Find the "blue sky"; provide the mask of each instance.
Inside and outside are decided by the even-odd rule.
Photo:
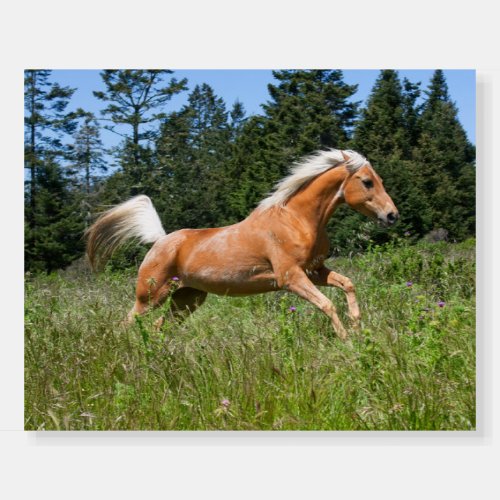
[[[175,70],[173,76],[179,79],[187,77],[189,90],[193,89],[196,84],[207,83],[213,88],[216,94],[224,99],[228,108],[238,99],[244,104],[247,115],[262,113],[261,105],[269,100],[267,84],[275,82],[271,70]],[[449,88],[449,94],[458,107],[459,118],[471,142],[475,144],[475,70],[445,70],[444,72]],[[93,96],[92,90],[105,90],[98,70],[53,70],[52,79],[62,85],[77,88],[71,102],[71,109],[81,107],[98,115],[104,104]],[[344,81],[349,84],[358,84],[358,90],[352,100],[365,102],[379,73],[379,70],[343,70]],[[422,82],[421,88],[425,90],[434,70],[399,70],[400,78],[406,77],[413,82]],[[166,105],[165,112],[178,110],[186,103],[188,91],[176,96]],[[102,138],[105,147],[116,145],[121,141],[121,137],[103,129]]]

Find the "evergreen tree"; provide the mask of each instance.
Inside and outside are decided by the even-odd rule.
[[[233,105],[233,107],[229,115],[230,117],[229,127],[230,131],[230,140],[228,157],[225,162],[224,174],[225,180],[223,187],[223,191],[221,195],[223,223],[227,225],[235,223],[242,219],[241,213],[247,205],[239,200],[237,192],[235,188],[241,181],[241,175],[239,161],[237,157],[238,150],[241,149],[238,145],[239,140],[245,132],[248,121],[243,104],[237,100]]]
[[[413,152],[414,161],[419,163],[418,175],[422,193],[426,196],[429,204],[430,229],[443,228],[447,230],[451,238],[463,238],[475,231],[475,148],[468,140],[465,132],[457,117],[457,108],[450,98],[446,81],[442,70],[436,70],[431,80],[419,122],[421,133],[416,147]]]
[[[411,148],[414,147],[418,140],[421,131],[420,126],[419,118],[421,111],[421,105],[418,105],[417,102],[421,94],[420,86],[422,82],[414,83],[410,82],[407,78],[403,78],[402,93],[403,98],[402,103],[403,113],[403,117],[409,143]]]
[[[349,101],[357,89],[357,85],[347,85],[343,80],[342,72],[337,70],[282,70],[273,72],[273,76],[279,81],[278,85],[269,84],[268,88],[272,100],[263,106],[269,122],[268,132],[276,134],[279,142],[284,150],[285,163],[318,149],[331,147],[342,148],[347,144],[357,111],[357,104]]]
[[[106,70],[100,73],[106,87],[105,91],[94,91],[95,96],[109,105],[101,112],[112,124],[108,129],[125,136],[121,160],[122,166],[137,191],[141,192],[148,182],[151,166],[147,163],[151,158],[151,150],[143,145],[144,140],[148,144],[155,139],[156,133],[153,125],[164,119],[167,115],[160,110],[172,97],[186,88],[186,79],[179,81],[172,77],[168,83],[164,85],[164,78],[173,72],[169,70]],[[116,129],[120,124],[130,128],[132,132],[123,134]]]
[[[235,142],[231,159],[228,165],[228,172],[227,183],[231,190],[227,197],[227,206],[231,215],[230,222],[235,222],[243,219],[256,207],[258,203],[271,189],[281,176],[282,151],[277,141],[276,135],[267,133],[268,121],[266,117],[257,115],[249,118],[244,124],[238,137]]]
[[[458,112],[456,107],[449,97],[448,87],[442,70],[436,70],[431,80],[429,88],[426,92],[427,99],[423,107],[419,125],[425,135],[430,136],[435,147],[441,152],[440,156],[444,169],[455,178],[459,177],[463,165],[473,163],[475,159],[475,148],[469,141],[464,130],[457,117]]]
[[[158,167],[162,174],[162,181],[166,188],[169,198],[174,203],[167,203],[163,208],[166,224],[175,227],[207,227],[220,224],[223,218],[224,206],[225,167],[230,154],[231,130],[228,121],[228,114],[223,100],[215,95],[212,88],[208,84],[197,85],[189,96],[188,103],[177,113],[172,113],[162,126],[160,137],[157,143],[157,157]]]
[[[58,237],[53,225],[59,216],[58,226],[68,229],[76,222],[71,213],[66,211],[70,205],[66,202],[65,211],[55,213],[52,205],[59,202],[50,198],[60,196],[62,200],[67,200],[66,180],[59,163],[68,159],[68,146],[63,140],[66,134],[73,133],[77,125],[77,119],[81,114],[81,110],[69,113],[66,111],[69,101],[75,90],[50,81],[51,70],[25,70],[25,164],[27,183],[25,210],[25,246],[26,268],[33,268],[49,270],[58,264],[68,263],[70,255],[74,256],[75,249],[74,232],[68,231]],[[54,193],[50,194],[53,187]]]
[[[82,124],[74,135],[75,141],[71,148],[72,152],[71,157],[72,158],[70,171],[75,177],[75,187],[80,188],[83,193],[81,211],[87,227],[91,222],[91,216],[92,210],[96,203],[96,193],[94,188],[98,178],[99,173],[104,173],[108,170],[104,158],[104,148],[100,136],[99,126],[93,114],[87,113]]]
[[[230,117],[231,142],[235,142],[240,132],[245,121],[245,112],[244,105],[238,100],[234,103],[229,115]]]
[[[24,81],[25,127],[25,168],[28,174],[29,193],[27,194],[29,202],[26,212],[28,221],[33,227],[37,198],[37,178],[38,170],[43,167],[45,154],[50,154],[51,158],[64,155],[66,149],[62,141],[63,134],[72,134],[76,127],[76,118],[80,115],[76,113],[65,113],[70,99],[76,89],[62,87],[58,84],[49,80],[51,70],[26,70]]]
[[[411,105],[411,99],[405,99],[403,95],[403,89],[396,70],[383,70],[376,81],[365,107],[361,113],[361,117],[356,126],[352,143],[353,148],[367,156],[374,165],[381,165],[389,158],[397,157],[403,159],[408,157],[410,148],[410,135],[406,127],[406,119],[409,115],[409,105]]]
[[[32,243],[26,246],[26,269],[49,272],[65,267],[83,253],[83,246],[82,233],[84,228],[83,221],[79,213],[81,194],[72,190],[59,165],[53,160],[45,159],[44,168],[39,171],[37,177],[37,191],[38,195],[35,213],[33,214],[35,225],[26,227],[26,238]],[[36,238],[31,234],[36,230]]]
[[[446,81],[443,70],[438,69],[434,73],[429,84],[429,88],[425,92],[427,97],[425,105],[425,112],[435,112],[440,103],[445,102],[449,102],[450,98]]]
[[[103,173],[107,171],[107,167],[104,161],[104,148],[100,135],[99,126],[93,114],[87,113],[83,122],[75,134],[75,141],[72,147],[72,165],[76,172],[83,175],[82,187],[87,197],[90,197],[92,184],[95,180],[98,173]]]

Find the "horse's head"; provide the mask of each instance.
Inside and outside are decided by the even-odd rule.
[[[386,192],[381,178],[367,161],[364,165],[352,173],[346,181],[344,185],[343,192],[345,202],[352,208],[366,216],[377,219],[385,225],[391,225],[395,223],[399,217],[398,211],[390,196]]]

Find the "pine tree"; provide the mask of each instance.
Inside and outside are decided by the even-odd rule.
[[[228,184],[231,188],[231,192],[227,196],[227,206],[231,215],[231,223],[244,219],[257,205],[260,200],[270,191],[272,187],[281,177],[282,151],[276,139],[276,135],[267,133],[268,118],[257,115],[249,118],[242,127],[241,132],[235,142],[231,159],[228,165]]]
[[[85,118],[74,136],[74,143],[71,147],[71,169],[68,171],[73,174],[75,187],[82,191],[82,217],[84,218],[86,227],[90,224],[92,210],[96,203],[96,199],[95,185],[98,179],[98,174],[104,174],[107,170],[107,166],[104,160],[104,148],[100,135],[99,126],[93,114],[87,112]]]
[[[103,173],[107,171],[107,166],[104,160],[104,148],[100,135],[99,126],[95,117],[92,113],[87,113],[81,125],[74,136],[75,140],[72,146],[72,166],[75,171],[83,176],[82,187],[87,197],[90,196],[92,184],[98,174]]]
[[[220,224],[224,208],[225,166],[230,154],[231,129],[228,123],[228,114],[223,100],[215,95],[212,88],[206,84],[195,86],[189,97],[188,102],[179,112],[171,114],[162,126],[159,140],[157,142],[157,157],[158,167],[162,174],[162,184],[166,187],[167,198],[173,201],[163,207],[167,224],[176,227],[207,227]]]
[[[382,165],[387,159],[396,157],[403,159],[408,157],[411,144],[409,135],[406,125],[406,119],[409,115],[408,106],[412,101],[404,98],[402,86],[396,71],[392,70],[383,70],[376,81],[365,107],[361,113],[361,117],[356,126],[352,143],[353,148],[367,156],[374,165]]]
[[[124,171],[130,178],[137,191],[142,191],[152,167],[147,163],[151,158],[151,149],[143,145],[144,141],[148,145],[156,138],[155,124],[164,119],[167,115],[160,110],[174,95],[186,89],[186,78],[179,81],[173,77],[166,85],[163,80],[166,76],[173,73],[169,70],[106,70],[100,73],[106,87],[105,91],[94,91],[95,97],[109,104],[100,112],[113,124],[106,127],[125,137],[122,153],[121,161]],[[130,133],[121,133],[116,128],[121,125],[129,127]]]
[[[288,163],[302,156],[318,149],[331,147],[342,148],[347,144],[349,133],[357,114],[357,103],[349,102],[357,89],[357,85],[347,85],[343,80],[342,72],[337,70],[284,70],[272,72],[274,76],[279,82],[278,86],[270,84],[268,88],[272,100],[263,106],[264,110],[269,121],[269,132],[275,134],[284,152],[284,163]]]
[[[419,166],[418,172],[420,184],[430,206],[430,229],[444,228],[449,234],[450,238],[463,238],[473,233],[475,228],[475,148],[468,140],[465,132],[457,117],[457,108],[450,98],[446,81],[442,70],[436,70],[431,80],[419,122],[421,133],[416,147],[413,152],[414,160]]]
[[[450,98],[446,81],[443,70],[438,69],[434,73],[429,84],[429,88],[425,92],[427,99],[424,108],[426,112],[435,112],[440,103],[445,102],[449,102]]]
[[[58,164],[68,159],[68,145],[64,140],[67,135],[73,133],[77,125],[77,119],[81,114],[81,110],[68,113],[66,109],[75,90],[50,81],[51,70],[25,70],[25,164],[27,183],[25,210],[25,248],[26,268],[53,269],[56,263],[68,263],[70,254],[74,257],[75,242],[72,238],[73,232],[67,232],[55,241],[56,233],[52,224],[56,217],[52,207],[56,200],[51,200],[50,196],[56,197],[60,195],[62,200],[66,199],[66,181],[62,170]],[[72,213],[67,211],[69,204],[67,203],[64,211],[58,212],[58,226],[67,228],[77,222]],[[50,188],[59,186],[60,190],[50,194]]]
[[[31,227],[34,223],[33,215],[36,209],[37,197],[37,177],[38,171],[43,165],[45,155],[50,153],[51,157],[65,155],[66,149],[62,141],[64,134],[72,134],[76,127],[76,119],[80,113],[65,113],[70,99],[76,89],[62,87],[58,84],[49,80],[51,74],[51,70],[26,70],[24,81],[25,90],[24,94],[25,114],[25,168],[28,172],[29,193],[27,194],[29,201],[26,215]]]
[[[234,103],[230,113],[229,112],[230,119],[231,141],[233,143],[235,142],[242,128],[245,121],[245,116],[246,114],[244,106],[238,99]]]
[[[424,133],[432,138],[432,142],[441,153],[440,158],[446,171],[455,178],[459,176],[463,165],[473,163],[475,159],[475,148],[469,141],[464,130],[457,117],[458,112],[455,104],[451,101],[448,91],[448,87],[442,70],[436,70],[431,80],[429,88],[426,92],[427,99],[423,107],[419,125]]]
[[[413,83],[404,77],[402,87],[402,94],[403,98],[402,102],[403,114],[403,118],[408,139],[410,145],[410,149],[414,147],[416,144],[421,131],[420,126],[419,118],[421,111],[421,105],[418,105],[417,102],[421,94],[420,86],[422,82]]]
[[[44,163],[44,168],[40,170],[37,176],[37,200],[36,209],[34,215],[35,225],[26,227],[27,241],[31,242],[26,247],[26,269],[49,272],[65,267],[83,253],[83,245],[82,234],[84,227],[79,211],[81,196],[79,192],[72,191],[69,182],[65,177],[60,166],[54,160],[46,159]],[[36,238],[30,233],[36,230]]]

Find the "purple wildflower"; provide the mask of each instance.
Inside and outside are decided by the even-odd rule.
[[[296,307],[292,306],[287,309],[291,312],[295,312],[296,311]]]
[[[413,283],[412,281],[407,281],[406,284],[407,287],[412,287]]]
[[[230,405],[230,401],[227,399],[223,399],[220,404],[221,404],[221,406],[227,409]]]
[[[443,307],[445,306],[445,302],[443,301],[439,301],[437,304],[438,306],[442,308]]]
[[[179,277],[175,276],[174,276],[170,279],[173,281],[179,281]]]
[[[404,235],[405,237],[409,237],[411,234],[411,232],[409,231],[405,231]]]

